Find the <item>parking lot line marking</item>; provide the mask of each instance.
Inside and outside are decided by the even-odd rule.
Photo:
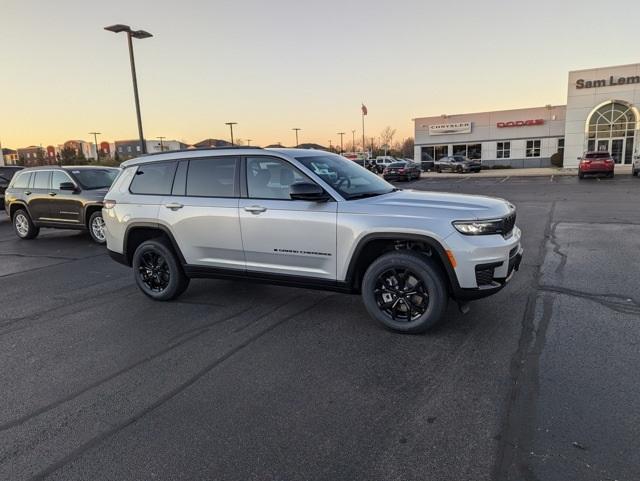
[[[551,175],[550,180],[550,182],[554,182],[554,175]]]
[[[510,177],[511,176],[508,176],[503,179],[499,181],[499,183],[503,183],[507,181]]]
[[[599,182],[602,180],[598,177],[596,178],[598,182]]]
[[[463,182],[470,179],[470,177],[465,177],[461,179],[456,182],[457,183]]]

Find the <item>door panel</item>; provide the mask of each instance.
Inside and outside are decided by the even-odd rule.
[[[616,164],[620,164],[623,160],[624,139],[611,139],[611,148],[610,152]]]
[[[49,187],[50,171],[36,171],[32,173],[30,184],[24,192],[30,214],[33,220],[37,222],[46,222],[50,216],[50,204]]]
[[[49,192],[49,204],[50,208],[49,213],[49,217],[51,221],[63,224],[82,224],[84,220],[82,217],[83,207],[82,203],[79,199],[80,196],[78,192],[60,190],[59,185],[63,182],[74,182],[66,173],[59,171],[53,171],[51,179],[51,188]]]
[[[252,271],[321,278],[336,280],[336,236],[337,202],[311,202],[288,199],[289,186],[296,181],[311,181],[288,162],[281,159],[262,157],[248,157],[246,161],[247,189],[249,198],[240,199],[239,213],[247,270]]]
[[[171,196],[165,196],[160,207],[159,217],[162,223],[169,227],[177,242],[187,263],[196,265],[244,270],[245,264],[238,213],[238,190],[240,161],[239,157],[217,157],[181,161],[176,172]]]

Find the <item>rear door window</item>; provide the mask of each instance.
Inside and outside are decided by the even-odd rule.
[[[170,195],[176,169],[177,162],[173,161],[171,162],[163,162],[143,164],[138,167],[130,186],[130,192],[134,194],[151,195]]]
[[[194,159],[189,161],[187,177],[186,192],[186,196],[205,197],[238,197],[237,187],[239,164],[239,157],[219,157],[217,158]]]
[[[35,179],[33,185],[33,189],[50,189],[50,181],[49,183],[50,175],[50,171],[36,171],[35,174]]]

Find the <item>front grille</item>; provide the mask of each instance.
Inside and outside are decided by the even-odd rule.
[[[516,221],[516,215],[515,210],[513,213],[507,216],[502,219],[502,225],[501,232],[504,237],[508,237],[511,233],[515,225]]]

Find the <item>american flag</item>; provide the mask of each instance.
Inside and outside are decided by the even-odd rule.
[[[363,103],[361,108],[362,110],[362,114],[366,116],[367,114],[368,116],[368,110],[367,108]]]

